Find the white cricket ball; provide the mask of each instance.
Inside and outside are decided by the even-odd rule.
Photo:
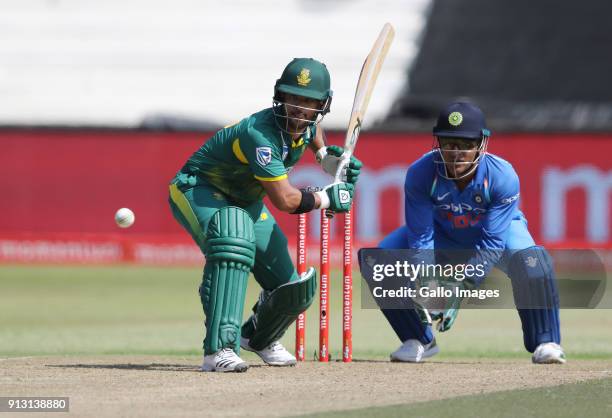
[[[115,217],[115,221],[118,226],[122,228],[127,228],[134,224],[135,218],[134,212],[128,208],[121,208],[116,212]]]

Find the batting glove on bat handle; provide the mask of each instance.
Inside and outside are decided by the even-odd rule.
[[[354,189],[353,184],[340,182],[341,183],[333,183],[325,187],[322,191],[316,192],[320,199],[321,204],[320,209],[328,209],[334,212],[346,212],[350,210]]]
[[[316,154],[316,158],[324,171],[332,176],[334,176],[335,182],[345,182],[355,184],[360,173],[360,171],[363,165],[362,162],[352,155],[348,155],[342,147],[336,145],[332,145],[327,147],[323,147],[318,150]]]

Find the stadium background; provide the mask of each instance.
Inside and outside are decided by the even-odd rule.
[[[525,0],[505,4],[480,0],[447,1],[439,0],[382,1],[375,10],[364,1],[269,1],[264,5],[246,1],[216,2],[179,1],[171,6],[163,2],[30,1],[4,3],[0,20],[5,41],[0,44],[0,89],[3,97],[0,109],[0,191],[4,197],[0,210],[0,262],[37,262],[199,264],[202,257],[172,218],[166,204],[167,183],[187,158],[216,128],[270,105],[273,84],[285,63],[294,56],[315,56],[329,65],[335,95],[331,113],[322,125],[330,131],[331,143],[342,143],[359,67],[382,22],[392,20],[398,32],[372,101],[357,153],[366,165],[356,200],[356,246],[371,245],[403,221],[402,183],[407,165],[431,147],[430,130],[439,107],[457,97],[476,101],[484,110],[494,134],[489,149],[512,162],[522,181],[522,206],[536,240],[546,246],[608,248],[611,242],[612,88],[607,80],[612,60],[602,53],[611,37],[600,29],[609,7],[605,1],[588,0],[578,9],[569,2],[556,3],[552,13],[544,0],[535,6]],[[325,185],[328,181],[309,157],[290,174],[296,185]],[[112,222],[113,212],[122,205],[136,210],[137,222],[130,230],[118,230]],[[293,244],[295,235],[294,216],[274,213]],[[279,31],[282,26],[308,20],[309,30]],[[318,215],[313,213],[310,236],[316,245]],[[521,33],[509,30],[520,15]],[[146,3],[147,19],[137,18]]]
[[[356,197],[356,246],[371,245],[402,222],[402,185],[407,164],[432,147],[431,129],[438,109],[451,99],[475,100],[485,111],[493,136],[489,149],[509,160],[520,174],[524,210],[535,238],[547,247],[595,248],[611,271],[612,95],[609,17],[612,3],[605,0],[562,1],[542,0],[173,0],[9,0],[0,2],[0,396],[70,396],[74,416],[280,416],[394,405],[352,416],[524,416],[608,416],[612,363],[612,318],[607,309],[562,309],[563,344],[569,364],[544,368],[532,365],[523,346],[520,322],[514,309],[463,309],[452,331],[435,335],[442,352],[425,365],[389,364],[389,353],[400,344],[379,311],[360,306],[360,278],[355,270],[353,323],[354,363],[306,361],[291,369],[267,368],[253,353],[240,353],[253,367],[240,377],[198,373],[201,360],[202,312],[198,293],[203,257],[171,217],[167,204],[167,183],[185,160],[214,130],[271,104],[273,84],[293,56],[313,56],[328,64],[335,96],[331,114],[323,121],[333,143],[342,144],[360,66],[384,21],[393,23],[397,33],[374,93],[356,153],[366,164]],[[341,285],[337,268],[331,282],[330,343],[332,359],[340,358]],[[329,181],[309,156],[289,174],[296,185],[325,184]],[[308,313],[306,358],[311,361],[318,346],[317,300]],[[136,224],[125,231],[114,226],[113,213],[123,205],[136,210]],[[591,271],[568,251],[568,278],[590,278]],[[293,245],[296,217],[275,214]],[[317,263],[317,213],[311,214],[311,263]],[[250,280],[244,314],[260,293],[256,282]],[[292,328],[282,341],[292,351]],[[612,296],[608,290],[604,308],[612,306]]]

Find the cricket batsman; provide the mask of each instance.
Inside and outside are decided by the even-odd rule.
[[[278,342],[285,331],[312,302],[317,288],[315,269],[311,268],[299,278],[289,254],[287,239],[264,203],[263,198],[267,195],[274,206],[284,212],[295,214],[308,212],[314,209],[328,209],[335,212],[344,212],[350,209],[354,188],[362,163],[354,157],[342,172],[341,182],[331,184],[316,192],[297,189],[288,182],[288,173],[309,147],[314,152],[323,169],[333,176],[341,163],[342,148],[335,146],[326,147],[324,133],[319,123],[330,110],[332,95],[329,72],[324,64],[312,58],[295,58],[287,65],[274,87],[273,105],[220,130],[210,138],[190,157],[171,182],[169,202],[174,217],[186,229],[206,257],[206,261],[199,293],[205,316],[204,359],[201,371],[244,372],[249,366],[239,357],[240,348],[257,353],[267,364],[277,366],[294,366],[297,359]],[[249,319],[242,325],[247,279],[251,272],[263,289]]]
[[[405,225],[394,231],[384,238],[379,247],[387,249],[446,250],[468,250],[470,255],[464,265],[485,266],[485,274],[456,283],[467,288],[477,288],[494,265],[508,275],[512,284],[514,301],[521,319],[525,348],[530,352],[534,363],[565,363],[565,355],[560,345],[559,301],[555,275],[550,256],[543,247],[536,245],[527,228],[527,222],[519,207],[519,178],[510,163],[495,155],[486,152],[490,135],[482,111],[473,104],[458,102],[449,105],[441,111],[433,131],[435,139],[434,149],[413,163],[408,169],[405,182]],[[448,331],[455,321],[461,300],[459,299],[429,317],[427,309],[382,309],[383,313],[403,344],[391,355],[391,361],[418,362],[439,352],[430,322],[438,320],[438,331]],[[535,296],[547,302],[543,307],[533,303]]]

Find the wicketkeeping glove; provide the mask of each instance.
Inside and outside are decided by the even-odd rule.
[[[463,297],[457,297],[456,289],[463,289],[471,287],[471,283],[466,280],[460,281],[453,279],[438,279],[426,284],[430,287],[437,286],[452,290],[452,297],[436,300],[428,299],[422,300],[418,298],[414,300],[417,312],[422,323],[427,325],[431,325],[436,322],[436,329],[440,332],[448,331],[453,325],[456,320]],[[438,305],[441,301],[444,305],[434,308],[430,305]]]
[[[470,289],[474,287],[473,282],[467,279],[461,281],[452,279],[450,280],[442,280],[439,284],[447,289],[451,289],[453,293],[451,297],[446,299],[444,309],[439,311],[430,311],[431,317],[433,321],[438,321],[436,328],[441,332],[448,331],[453,325],[457,317],[461,303],[464,298],[456,296],[457,290]]]
[[[316,158],[324,171],[332,176],[335,176],[339,165],[341,163],[344,150],[342,147],[336,145],[332,145],[327,147],[323,147],[318,150],[316,154]],[[350,158],[349,164],[344,167],[341,174],[340,181],[349,183],[354,185],[357,181],[361,168],[363,165],[361,161],[352,155]]]
[[[443,332],[447,331],[451,328],[455,321],[457,317],[459,309],[460,299],[453,307],[449,307],[443,311],[434,311],[430,312],[431,317],[432,321],[438,321],[436,327],[438,331]]]

